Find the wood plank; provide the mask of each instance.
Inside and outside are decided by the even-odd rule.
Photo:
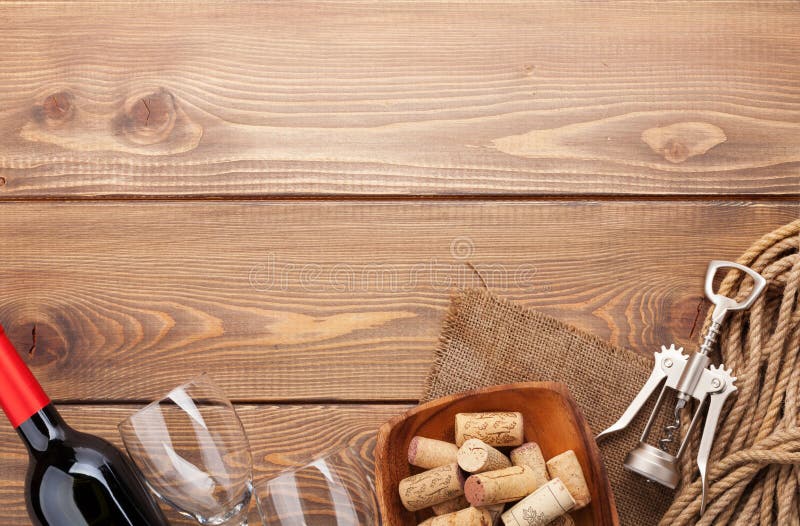
[[[183,379],[208,370],[237,401],[326,400],[415,400],[421,391],[452,288],[482,285],[471,263],[495,292],[558,317],[612,342],[648,354],[664,343],[686,344],[702,291],[702,277],[710,258],[735,259],[758,237],[800,216],[800,203],[667,202],[431,201],[423,202],[124,202],[6,203],[0,207],[0,321],[52,396],[59,400],[139,400],[155,398]]]
[[[244,405],[237,408],[249,437],[254,459],[254,476],[256,481],[275,476],[280,471],[305,464],[310,459],[326,452],[333,452],[349,445],[360,445],[366,459],[371,461],[371,442],[378,427],[389,418],[406,410],[407,406],[388,405],[302,406],[264,406]],[[0,524],[7,525],[29,524],[24,505],[24,479],[27,466],[27,452],[9,424],[3,419],[0,423]],[[68,406],[60,408],[62,414],[73,427],[105,438],[122,448],[116,425],[135,410],[134,406],[90,406]]]
[[[1,2],[0,12],[0,198],[131,195],[166,196],[280,195],[611,194],[800,194],[800,4],[792,0],[773,2],[554,2],[262,2],[208,2]]]

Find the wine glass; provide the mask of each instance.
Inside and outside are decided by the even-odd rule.
[[[205,374],[172,390],[163,398],[150,404],[129,417],[119,425],[119,430],[128,453],[155,494],[181,514],[203,525],[223,526],[246,526],[248,513],[253,493],[252,458],[246,434],[233,406],[220,389]]]
[[[262,514],[264,526],[363,526],[379,524],[374,482],[371,468],[359,454],[359,449],[351,447],[320,458],[300,468],[284,472],[272,479],[258,483],[256,492]]]

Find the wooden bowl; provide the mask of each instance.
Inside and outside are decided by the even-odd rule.
[[[454,419],[457,412],[516,411],[523,414],[525,439],[539,444],[546,460],[569,449],[574,450],[581,464],[592,495],[592,502],[587,508],[571,513],[578,526],[615,526],[619,524],[613,495],[595,440],[577,405],[564,384],[549,382],[529,382],[512,384],[476,390],[445,397],[419,406],[390,420],[379,429],[375,454],[376,488],[383,524],[390,526],[415,526],[430,515],[430,511],[411,513],[404,508],[399,498],[398,485],[402,479],[421,470],[408,465],[407,452],[410,441],[416,435],[454,442]]]

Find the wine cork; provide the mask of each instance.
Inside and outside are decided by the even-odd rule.
[[[457,458],[459,466],[464,470],[470,473],[478,473],[506,468],[512,465],[510,460],[501,452],[489,445],[478,439],[469,439],[459,448]]]
[[[433,520],[436,517],[431,517],[418,524],[418,526],[429,526],[432,524]]]
[[[548,460],[546,464],[549,473],[552,478],[560,478],[576,502],[576,509],[583,508],[591,502],[591,494],[588,487],[581,467],[576,455],[573,450],[569,450]]]
[[[472,475],[465,481],[464,492],[467,499],[474,507],[480,507],[519,500],[532,493],[535,489],[535,478],[531,469],[527,466],[512,466],[499,470],[486,472],[479,474]]]
[[[492,518],[489,512],[485,509],[480,508],[470,507],[453,513],[434,517],[428,526],[492,526]]]
[[[511,451],[510,458],[513,465],[526,465],[532,469],[536,478],[537,484],[537,489],[548,482],[550,478],[548,474],[547,468],[544,457],[538,444],[534,442],[529,442]]]
[[[417,511],[446,501],[462,495],[464,479],[456,463],[434,468],[419,474],[408,477],[400,481],[399,486],[400,497],[403,504],[409,511]]]
[[[408,462],[412,465],[426,469],[430,469],[457,462],[458,447],[454,444],[447,442],[418,436],[414,436],[410,442],[408,452]]]
[[[463,495],[436,505],[431,506],[435,515],[443,515],[457,511],[459,511],[470,506],[469,503]]]
[[[544,526],[562,516],[575,507],[575,502],[563,482],[557,478],[553,479],[528,496],[504,513],[501,518],[505,526]]]
[[[485,413],[458,413],[455,417],[455,430],[456,446],[461,447],[465,441],[474,438],[479,439],[491,446],[520,446],[523,442],[523,419],[520,412],[487,412]]]

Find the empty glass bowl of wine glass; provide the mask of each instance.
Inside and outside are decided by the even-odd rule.
[[[302,467],[281,473],[275,477],[257,484],[257,494],[265,526],[370,526],[380,524],[371,465],[363,459],[358,448],[352,447],[321,457]]]
[[[206,374],[201,376],[172,390],[163,398],[139,410],[120,424],[119,430],[129,455],[142,473],[147,483],[156,495],[183,515],[191,518],[203,525],[226,526],[246,526],[253,492],[252,458],[246,434],[232,404]]]

